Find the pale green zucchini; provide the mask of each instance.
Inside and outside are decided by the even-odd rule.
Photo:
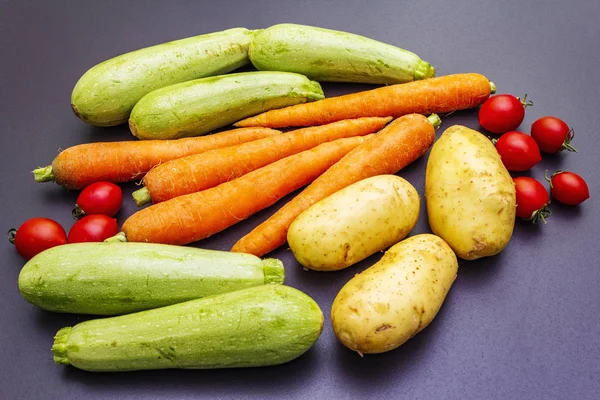
[[[269,284],[190,301],[152,310],[115,317],[88,321],[58,330],[52,350],[55,362],[59,364],[70,364],[81,369],[91,371],[119,371],[176,368],[202,369],[265,366],[284,363],[296,358],[308,350],[319,338],[323,325],[323,315],[317,303],[307,295],[296,289],[282,285]]]
[[[248,63],[248,47],[254,32],[244,28],[234,28],[226,30],[173,41],[130,52],[105,61],[91,68],[80,78],[73,89],[71,102],[73,110],[78,117],[88,123],[100,126],[112,126],[127,122],[130,113],[136,102],[146,94],[158,88],[190,80],[227,73]]]
[[[403,83],[435,76],[435,68],[415,54],[401,48],[362,36],[345,32],[296,24],[278,24],[263,30],[256,35],[252,41],[249,52],[251,62],[259,70],[274,70],[300,73],[318,81],[351,82],[378,84],[388,84]]]
[[[254,71],[224,75],[200,79],[182,83],[156,90],[143,97],[133,108],[129,121],[130,129],[135,136],[141,139],[171,139],[202,135],[245,118],[265,111],[324,98],[323,92],[318,82],[312,81],[300,74],[273,71],[261,72]]]
[[[31,303],[48,311],[103,315],[117,315],[164,306],[202,297],[270,283],[284,283],[284,266],[278,259],[261,259],[253,255],[188,247],[146,243],[118,243],[74,243],[51,248],[37,255],[27,262],[21,271],[18,280],[18,287],[23,297]]]

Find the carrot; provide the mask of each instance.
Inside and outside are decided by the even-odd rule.
[[[440,123],[439,117],[435,114],[427,118],[419,114],[411,114],[396,119],[372,138],[350,152],[319,177],[300,193],[265,221],[239,240],[230,251],[237,252],[246,252],[260,256],[270,252],[285,243],[288,229],[295,218],[303,211],[316,202],[353,183],[372,176],[383,174],[394,174],[426,152],[434,141],[434,130]]]
[[[406,114],[415,113],[427,115],[433,113],[444,113],[476,107],[484,102],[490,94],[495,92],[495,85],[482,75],[474,73],[468,73],[443,76],[401,84],[390,85],[369,90],[273,110],[236,122],[235,126],[245,127],[254,126],[276,127],[321,125],[343,119],[380,116],[392,116],[396,118]]]
[[[223,230],[275,203],[282,197],[303,186],[307,185],[350,151],[370,137],[357,136],[339,139],[321,144],[309,150],[287,157],[235,179],[206,190],[177,197],[161,203],[154,204],[135,213],[124,222],[121,233],[107,241],[119,241],[148,242],[183,245],[200,240]]]
[[[339,121],[328,125],[306,128],[234,146],[226,147],[169,161],[154,168],[147,173],[143,180],[145,187],[132,193],[138,207],[149,202],[157,203],[186,194],[201,191],[227,181],[231,180],[251,171],[288,156],[308,149],[328,141],[346,137],[361,136],[378,131],[393,118],[366,118]]]
[[[233,145],[281,134],[280,131],[264,128],[242,128],[221,132],[206,136],[173,140],[162,140],[103,142],[82,144],[71,147],[59,153],[50,166],[39,168],[33,171],[34,177],[37,182],[44,182],[53,181],[67,188],[74,189],[81,189],[92,183],[100,181],[107,181],[116,183],[134,180],[139,178],[156,165],[169,160],[222,147]]]

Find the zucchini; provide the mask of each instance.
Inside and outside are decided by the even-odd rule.
[[[308,350],[317,340],[323,328],[323,315],[317,303],[307,295],[289,286],[269,284],[190,301],[152,310],[115,317],[87,321],[58,330],[52,350],[55,362],[90,371],[123,371],[172,368],[203,369],[264,366],[282,364],[298,357]]]
[[[169,85],[208,76],[224,74],[249,63],[247,51],[254,32],[244,28],[233,28],[226,30],[173,41],[126,53],[105,61],[89,69],[78,81],[73,89],[71,101],[74,113],[85,122],[99,126],[113,126],[127,122],[130,112],[137,101],[150,91]]]
[[[415,54],[404,49],[356,34],[309,26],[294,24],[277,24],[261,31],[253,38],[249,52],[251,62],[259,70],[274,70],[300,73],[319,81],[370,83],[375,84],[388,84],[403,83],[435,76],[435,68]]]
[[[164,306],[202,297],[269,283],[284,283],[284,265],[277,259],[262,259],[249,254],[200,249],[191,247],[146,243],[117,243],[74,243],[51,248],[37,255],[27,262],[21,271],[18,280],[18,285],[21,295],[32,304],[50,311],[102,315],[122,314]]]
[[[132,134],[141,139],[172,139],[206,134],[213,130],[268,110],[324,98],[323,92],[318,82],[312,81],[300,74],[273,71],[263,72],[254,71],[204,78],[174,85],[156,90],[143,97],[135,106],[130,117],[129,124]]]

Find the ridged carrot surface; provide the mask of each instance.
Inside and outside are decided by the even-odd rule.
[[[231,180],[283,158],[314,147],[322,143],[346,137],[361,136],[379,131],[393,118],[383,118],[375,117],[340,121],[325,125],[300,129],[282,134],[236,145],[217,149],[173,160],[157,166],[148,172],[143,179],[146,189],[141,189],[133,195],[140,206],[149,200],[147,195],[143,200],[141,194],[147,191],[152,202],[157,203],[182,195],[204,190],[222,183]]]
[[[459,110],[473,108],[483,103],[495,90],[495,86],[485,76],[475,73],[464,73],[444,76],[400,84],[385,86],[370,90],[334,97],[327,98],[310,103],[301,104],[269,111],[237,122],[235,126],[245,127],[254,126],[277,127],[321,125],[344,119],[380,116],[392,116],[396,118],[406,114],[415,113],[427,115],[433,113],[446,113]]]
[[[287,232],[294,219],[303,211],[316,202],[353,183],[372,176],[384,174],[394,174],[424,154],[434,142],[434,126],[439,124],[438,116],[430,117],[434,122],[419,114],[411,114],[398,118],[392,122],[370,140],[365,142],[346,155],[289,202],[236,243],[231,250],[237,252],[245,252],[260,256],[269,253],[285,243],[287,239]]]
[[[214,149],[233,145],[281,134],[280,131],[264,128],[239,128],[206,136],[173,140],[151,140],[143,141],[137,140],[113,142],[101,142],[81,144],[63,150],[54,160],[51,166],[40,168],[33,171],[35,180],[39,182],[53,181],[69,189],[81,189],[92,183],[100,181],[107,181],[117,183],[131,181],[141,177],[154,166],[173,159]]]
[[[284,196],[310,183],[350,151],[372,136],[358,136],[339,139],[321,144],[311,149],[285,158],[230,181],[206,190],[177,197],[145,208],[135,213],[126,220],[122,228],[127,240],[134,242],[147,242],[183,245],[203,239],[229,227],[276,202]]]

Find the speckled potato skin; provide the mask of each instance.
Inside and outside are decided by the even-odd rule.
[[[342,288],[334,300],[331,312],[331,319],[335,335],[344,346],[361,354],[380,353],[395,349],[425,328],[434,318],[438,312],[457,275],[458,265],[456,256],[450,247],[440,237],[430,234],[419,234],[404,240],[390,248],[378,262],[353,278]]]
[[[491,141],[479,132],[463,126],[456,125],[447,129],[434,144],[431,150],[426,170],[425,195],[429,222],[432,232],[445,240],[460,258],[468,260],[494,255],[502,251],[509,242],[514,228],[516,208],[516,195],[513,181]]]
[[[289,228],[287,239],[293,254],[300,264],[309,269],[323,271],[334,271],[348,267],[398,242],[408,235],[417,222],[420,207],[418,191],[407,181],[396,175],[378,175],[357,182],[333,194],[314,204],[297,217]]]

